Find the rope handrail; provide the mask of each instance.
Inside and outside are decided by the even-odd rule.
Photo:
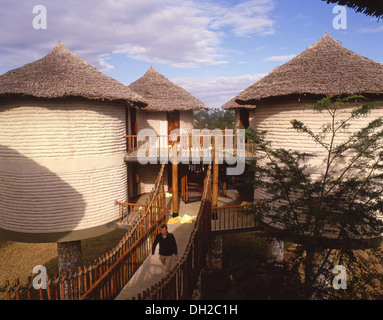
[[[158,224],[158,221],[162,220],[166,215],[169,209],[164,206],[163,212],[157,220],[135,241],[131,247],[126,250],[109,269],[104,272],[101,276],[80,298],[80,300],[85,300],[97,287],[103,280],[105,280],[121,261],[130,253],[140,240],[142,240],[151,229]],[[165,164],[162,164],[158,175],[156,180],[155,185],[148,200],[149,200],[147,204],[145,204],[146,209],[144,213],[140,217],[134,221],[134,223],[127,233],[123,238],[122,241],[126,240],[134,235],[134,234],[141,225],[143,220],[148,216],[158,193],[162,184],[164,168],[165,168]]]
[[[157,221],[149,227],[141,237],[135,241],[131,247],[120,257],[117,260],[102,276],[98,279],[88,291],[81,296],[80,300],[84,300],[86,299],[88,295],[92,294],[93,291],[111,274],[126,257],[129,254],[136,248],[139,242],[140,241],[155,227],[156,227],[159,222],[162,221],[163,217],[166,216],[167,212],[168,212],[169,208],[166,208],[163,213]]]
[[[166,299],[178,299],[182,298],[185,299],[190,292],[185,292],[174,295],[164,296],[162,292],[166,291],[167,286],[176,283],[175,278],[181,273],[181,269],[189,262],[192,250],[195,251],[193,260],[196,265],[198,258],[200,263],[199,267],[195,268],[195,271],[199,273],[201,268],[201,257],[206,256],[198,250],[195,250],[196,245],[196,239],[202,238],[204,244],[201,248],[202,250],[206,250],[206,243],[210,235],[210,203],[211,191],[210,187],[211,181],[211,163],[210,163],[206,174],[206,178],[201,202],[194,227],[185,250],[178,264],[173,269],[170,274],[155,284],[155,285],[143,292],[143,295],[149,299],[161,298]],[[190,286],[185,283],[183,287],[183,291],[190,291]],[[178,283],[185,280],[179,276]],[[205,231],[202,237],[199,236],[202,231]],[[137,295],[139,300],[141,296],[140,293]],[[179,288],[177,289],[172,288],[178,292]],[[135,300],[135,297],[131,298]]]
[[[120,205],[125,205],[138,206],[143,207],[146,205],[144,204],[140,204],[134,203],[124,202],[116,201],[115,204]]]

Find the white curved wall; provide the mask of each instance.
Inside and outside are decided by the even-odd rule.
[[[24,102],[0,105],[0,228],[20,233],[44,233],[67,232],[97,227],[117,219],[118,215],[115,201],[127,201],[127,173],[124,161],[125,143],[125,107],[119,104],[95,102]]]
[[[314,103],[315,101],[303,102],[290,103],[266,106],[258,106],[254,109],[254,116],[251,120],[250,125],[254,128],[261,131],[265,130],[268,131],[267,140],[271,142],[274,149],[281,148],[294,150],[302,152],[309,152],[318,155],[319,160],[314,161],[311,158],[309,163],[311,166],[310,173],[314,179],[320,177],[325,173],[326,165],[325,161],[326,157],[326,153],[324,149],[305,133],[299,133],[293,129],[290,122],[294,119],[302,121],[308,127],[316,133],[320,132],[323,125],[331,120],[331,116],[325,111],[320,113],[304,106],[305,104]],[[351,121],[350,132],[355,132],[365,126],[374,119],[383,116],[383,103],[379,103],[376,109],[372,111],[368,117],[362,117],[356,120]],[[255,201],[269,197],[267,193],[264,189],[259,188],[254,191],[254,197]],[[336,121],[344,120],[350,116],[350,108],[341,111],[336,118]],[[347,135],[338,134],[335,143],[340,143]],[[329,133],[327,142],[331,137]]]
[[[327,111],[318,112],[304,106],[304,105],[316,102],[300,102],[285,104],[266,106],[256,106],[254,116],[251,120],[250,125],[260,131],[267,130],[267,138],[272,144],[274,148],[282,148],[296,150],[302,152],[306,152],[313,153],[324,159],[326,155],[325,149],[318,144],[307,134],[298,132],[292,128],[291,121],[294,119],[301,121],[316,134],[320,133],[323,125],[331,121],[331,117]],[[365,126],[375,118],[383,116],[383,103],[380,103],[377,109],[371,111],[369,117],[363,117],[350,121],[349,132],[355,132]],[[311,172],[314,176],[324,173],[325,167],[325,163],[320,161],[314,162],[309,162],[313,168]],[[346,109],[340,110],[336,118],[336,121],[344,120],[350,116],[351,107]],[[343,141],[349,135],[340,133],[336,135],[335,144]],[[328,133],[326,142],[330,141],[331,135]]]

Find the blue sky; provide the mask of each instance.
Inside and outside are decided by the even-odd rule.
[[[271,71],[275,67],[284,63],[321,38],[326,31],[348,49],[383,64],[383,19],[371,18],[346,7],[347,29],[335,29],[332,22],[339,14],[332,11],[335,6],[320,0],[220,0],[108,0],[0,0],[0,74],[43,57],[61,40],[66,47],[86,61],[122,83],[129,84],[142,76],[151,66],[168,78],[186,89],[210,107],[218,107]],[[43,5],[47,11],[47,28],[35,30],[32,23],[36,15],[32,11],[35,5]]]

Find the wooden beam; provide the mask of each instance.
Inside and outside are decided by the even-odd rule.
[[[172,213],[173,217],[177,217],[179,212],[178,203],[179,203],[178,188],[178,173],[177,152],[177,148],[175,143],[173,144],[172,163]]]
[[[219,170],[218,157],[218,153],[215,147],[216,145],[215,138],[213,135],[212,139],[213,147],[213,176],[212,183],[213,181],[212,190],[212,204],[211,202],[212,208],[213,208],[217,207],[218,203],[218,195],[219,187],[218,183],[219,179]],[[215,211],[212,211],[212,218],[215,219],[217,214]]]

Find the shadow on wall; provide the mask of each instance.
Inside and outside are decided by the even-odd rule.
[[[0,145],[0,236],[11,241],[30,242],[56,242],[65,238],[77,227],[84,215],[86,204],[82,195],[61,179],[58,175],[16,151],[4,145]]]

